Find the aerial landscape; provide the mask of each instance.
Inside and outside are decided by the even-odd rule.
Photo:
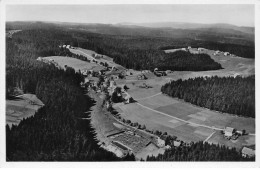
[[[255,44],[254,5],[218,5],[131,5],[127,7],[123,5],[84,5],[80,6],[48,5],[11,5],[6,7],[5,39],[6,45],[6,93],[6,115],[6,162],[23,161],[162,161],[231,161],[242,162],[255,161],[256,137],[255,124]],[[219,20],[219,15],[225,15],[226,20]],[[243,17],[235,14],[236,8]],[[42,15],[42,11],[46,12],[46,16]],[[185,14],[186,21],[181,17]]]

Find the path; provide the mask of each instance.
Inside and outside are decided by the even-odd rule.
[[[216,132],[215,131],[207,137],[203,142],[204,143],[208,141]]]

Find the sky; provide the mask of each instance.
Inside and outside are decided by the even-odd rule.
[[[197,23],[209,24],[216,23],[225,23],[240,26],[254,26],[254,5],[248,5],[242,4],[238,5],[234,4],[217,5],[209,4],[198,5],[192,4],[180,5],[176,4],[158,5],[147,5],[136,4],[138,5],[123,5],[6,5],[6,21],[56,21],[63,22],[86,23],[107,23],[113,24],[125,22],[136,23],[163,22],[174,22]]]

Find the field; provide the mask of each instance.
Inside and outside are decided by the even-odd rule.
[[[6,100],[6,124],[9,124],[7,125],[12,126],[12,124],[17,125],[19,124],[22,119],[27,118],[34,115],[35,113],[43,104],[35,95],[31,94],[24,94],[20,96],[19,96],[14,99],[10,100]]]
[[[91,60],[95,58],[92,57],[93,54],[98,54],[94,51],[80,48],[75,48],[77,49],[69,49],[72,53],[84,56],[89,59]],[[111,58],[105,55],[103,55],[103,58],[97,59],[95,59],[96,61],[106,63],[104,62],[108,63],[108,65],[112,67],[113,66],[114,66],[121,70],[126,69],[120,65],[117,64],[113,62],[113,58]]]
[[[53,59],[57,64],[63,68],[64,68],[65,64],[66,65],[75,69],[75,71],[87,69],[88,70],[96,68],[94,67],[98,67],[100,66],[94,63],[91,63],[87,62],[77,59],[69,57],[53,56],[49,57],[45,57],[44,59]]]
[[[215,51],[213,50],[204,50],[200,53],[205,53],[211,56],[212,59],[221,64],[224,69],[220,70],[212,71],[192,72],[187,73],[185,76],[187,78],[192,78],[200,76],[210,76],[214,75],[223,76],[233,76],[238,75],[247,76],[251,75],[255,73],[255,68],[254,70],[255,64],[255,63],[254,59],[240,58],[242,57],[224,56],[223,52],[218,55],[213,55]],[[165,50],[166,54],[175,49],[170,49],[172,50]],[[174,73],[170,75],[172,76],[176,76],[176,74]]]
[[[255,119],[239,117],[229,114],[221,113],[196,106],[178,99],[172,98],[162,94],[160,90],[162,85],[163,85],[170,80],[185,79],[201,76],[210,76],[214,75],[223,76],[231,76],[238,75],[246,76],[254,74],[254,60],[237,57],[225,56],[221,53],[218,57],[213,55],[214,51],[209,50],[204,52],[207,53],[215,60],[220,63],[224,69],[215,71],[192,72],[190,71],[176,71],[163,77],[152,77],[147,80],[137,80],[132,77],[127,77],[126,80],[118,80],[116,81],[118,85],[126,84],[129,89],[128,92],[136,101],[135,103],[125,105],[125,104],[116,105],[115,107],[121,115],[121,116],[134,122],[146,125],[147,129],[152,130],[159,130],[178,137],[178,139],[189,142],[192,141],[202,141],[206,140],[211,143],[215,143],[224,144],[231,147],[241,148],[242,146],[255,144],[255,135],[249,135],[240,137],[236,141],[226,140],[220,132],[222,130],[226,127],[232,127],[238,130],[245,129],[248,133],[255,134]],[[145,83],[153,88],[143,88],[139,87]]]
[[[244,136],[235,141],[226,140],[220,132],[222,130],[227,126],[235,128],[239,130],[245,129],[248,132],[254,134],[255,132],[255,120],[251,118],[245,118],[234,116],[229,114],[225,114],[192,105],[181,100],[172,98],[162,94],[160,90],[162,85],[163,85],[171,80],[186,79],[202,76],[211,76],[215,75],[222,76],[234,76],[239,75],[246,76],[254,74],[254,60],[236,57],[226,56],[222,54],[218,56],[213,56],[214,50],[209,50],[202,52],[209,54],[213,59],[221,64],[224,69],[223,70],[194,72],[190,71],[176,71],[163,77],[157,77],[150,73],[147,80],[137,80],[137,75],[141,73],[140,71],[130,70],[134,74],[131,76],[127,76],[126,79],[120,80],[116,80],[117,85],[121,85],[125,84],[128,88],[128,93],[138,102],[130,104],[117,104],[114,106],[123,118],[146,125],[147,129],[155,131],[156,129],[178,137],[178,139],[188,142],[193,141],[202,141],[206,140],[212,143],[217,143],[239,148],[245,145],[251,145],[255,143],[255,140],[253,135]],[[80,53],[87,57],[96,52],[83,49],[79,49],[78,51],[72,50],[76,53]],[[111,128],[112,121],[103,123]],[[152,88],[140,88],[144,83]],[[112,61],[109,57],[108,60]],[[105,128],[108,132],[109,129]]]
[[[96,105],[92,107],[91,118],[91,123],[93,127],[94,129],[95,127],[96,137],[97,139],[100,143],[102,147],[108,150],[113,152],[119,156],[123,156],[123,152],[112,143],[112,141],[117,142],[119,142],[132,149],[138,160],[139,159],[141,158],[146,159],[147,154],[153,154],[155,155],[161,153],[165,150],[157,147],[151,148],[152,145],[145,146],[150,140],[151,142],[151,136],[147,134],[137,130],[135,133],[139,135],[131,135],[126,133],[127,131],[126,132],[115,135],[109,136],[109,135],[121,132],[123,130],[130,130],[134,133],[134,128],[127,126],[123,126],[122,123],[118,122],[112,115],[101,107],[102,103],[101,99],[105,98],[104,97],[103,95],[99,95],[92,92],[90,92],[90,97],[91,97],[96,100]]]

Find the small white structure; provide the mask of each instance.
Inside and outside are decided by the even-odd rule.
[[[157,140],[157,145],[160,147],[164,147],[165,145],[165,141],[161,139],[158,137]]]
[[[188,49],[191,49],[191,46],[188,46]]]
[[[200,51],[204,50],[204,48],[200,48],[199,46],[198,51]]]
[[[242,152],[242,156],[245,157],[251,157],[255,156],[255,150],[251,149],[247,147],[243,147]]]
[[[38,61],[42,61],[42,57],[38,57],[37,59]]]
[[[225,137],[231,137],[232,136],[234,132],[234,128],[228,127],[226,127],[225,132]]]
[[[159,68],[156,68],[155,67],[154,72],[159,70],[157,69]]]
[[[181,143],[180,141],[174,141],[173,143],[175,144],[172,144],[176,147],[178,147],[182,144]]]
[[[228,52],[224,52],[224,56],[227,56],[231,54]]]

